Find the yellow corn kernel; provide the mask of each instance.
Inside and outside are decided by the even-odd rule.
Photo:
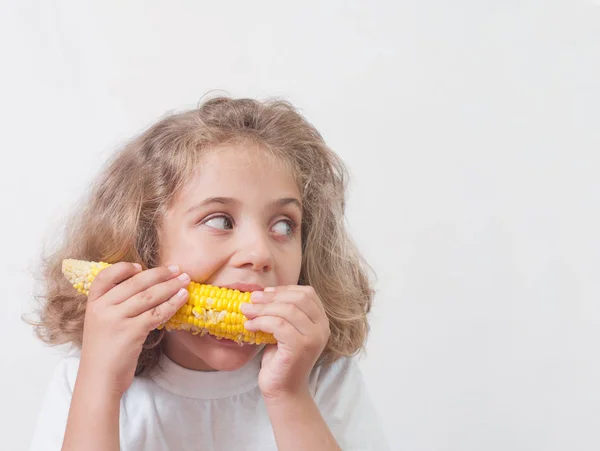
[[[167,331],[174,330],[183,330],[202,335],[208,333],[219,338],[226,338],[240,343],[257,344],[265,343],[273,345],[276,341],[272,334],[260,331],[252,332],[245,329],[243,325],[247,319],[241,312],[240,306],[244,302],[250,302],[250,293],[203,284],[192,281],[187,287],[189,294],[188,300],[163,326]],[[78,292],[88,296],[91,284],[100,271],[112,265],[105,262],[98,262],[70,259],[64,259],[62,265],[62,271],[66,278]]]

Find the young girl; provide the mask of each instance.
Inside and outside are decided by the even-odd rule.
[[[46,260],[44,305],[36,328],[41,338],[51,344],[73,343],[75,351],[59,362],[39,415],[31,450],[113,450],[387,450],[377,417],[353,356],[363,347],[368,331],[367,315],[373,297],[364,262],[344,230],[345,167],[316,131],[288,102],[219,98],[204,102],[199,108],[162,119],[130,143],[109,162],[78,213],[70,220],[63,245]],[[186,331],[158,328],[186,302],[189,280],[252,292],[252,305],[244,305],[245,328],[274,334],[277,344],[249,345]],[[98,274],[87,297],[76,292],[61,272],[62,261],[68,258],[115,263]]]

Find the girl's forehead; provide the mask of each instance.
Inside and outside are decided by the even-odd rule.
[[[289,164],[262,148],[241,144],[221,145],[217,148],[204,150],[195,169],[181,190],[178,203],[198,202],[201,198],[212,197],[234,197],[242,200],[251,198],[255,200],[262,198],[289,197],[300,198],[300,194],[295,176]]]

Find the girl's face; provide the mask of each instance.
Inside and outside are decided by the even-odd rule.
[[[163,244],[161,250],[161,265],[177,264],[193,281],[238,289],[242,291],[257,291],[269,286],[296,285],[299,279],[301,263],[301,230],[302,212],[300,194],[291,171],[260,148],[242,144],[228,144],[205,152],[196,173],[178,195],[163,224]],[[242,367],[260,351],[261,345],[240,345],[230,340],[219,340],[210,335],[195,335],[186,331],[166,332],[162,343],[165,354],[181,366],[197,370],[232,370]]]

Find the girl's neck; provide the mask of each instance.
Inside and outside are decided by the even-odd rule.
[[[165,333],[160,345],[163,352],[168,358],[178,365],[184,368],[197,371],[217,371],[212,368],[201,359],[184,346],[174,340],[172,340],[168,333]]]

